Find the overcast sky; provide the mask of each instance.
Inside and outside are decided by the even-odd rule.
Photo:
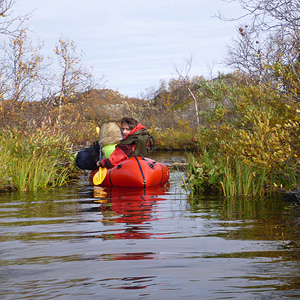
[[[236,2],[228,3],[218,0],[84,0],[18,0],[14,6],[15,14],[23,14],[32,12],[28,27],[32,32],[28,34],[34,40],[38,38],[44,42],[43,53],[53,56],[53,50],[61,36],[71,39],[76,43],[78,52],[83,49],[84,55],[83,60],[85,67],[93,67],[95,77],[105,76],[107,80],[106,87],[110,88],[130,97],[138,97],[148,89],[153,87],[158,88],[160,80],[168,80],[176,75],[174,65],[180,67],[184,65],[187,58],[193,56],[191,75],[202,75],[209,79],[211,74],[215,75],[220,71],[226,71],[223,63],[226,53],[227,46],[236,35],[238,23],[226,22],[214,17],[219,11],[228,17],[238,16],[242,14],[240,7]]]

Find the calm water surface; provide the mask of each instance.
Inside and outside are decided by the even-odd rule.
[[[300,234],[298,220],[300,213],[289,204],[282,201],[282,196],[261,199],[228,201],[215,197],[203,197],[190,199],[182,185],[181,172],[172,170],[169,188],[162,189],[134,190],[96,188],[89,186],[85,176],[77,186],[35,193],[0,194],[0,277],[0,299],[185,299],[291,299],[300,298],[300,244]],[[161,161],[171,162],[175,157],[160,157]]]

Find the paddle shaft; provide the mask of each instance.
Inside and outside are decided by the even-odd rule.
[[[99,145],[100,153],[99,154],[99,158],[101,164],[102,156],[102,148],[100,144]]]

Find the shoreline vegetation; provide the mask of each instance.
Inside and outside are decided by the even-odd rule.
[[[76,169],[73,162],[72,146],[67,137],[59,132],[48,130],[43,126],[40,128],[36,128],[30,132],[23,132],[16,129],[4,130],[0,132],[0,145],[1,150],[0,159],[1,164],[0,169],[0,191],[11,191],[15,190],[22,191],[35,191],[39,189],[53,188],[67,184],[76,174]]]
[[[131,105],[125,100],[128,110],[121,110],[118,116],[129,114],[145,123],[155,140],[158,150],[177,150],[186,151],[188,156],[188,164],[184,166],[186,175],[183,184],[187,187],[191,197],[200,194],[218,194],[224,197],[255,197],[279,191],[289,191],[297,187],[300,181],[299,159],[300,139],[300,109],[297,104],[290,106],[279,99],[280,95],[268,87],[245,84],[226,83],[221,76],[218,81],[200,81],[198,88],[199,102],[210,104],[200,112],[200,126],[195,125],[195,119],[191,114],[191,106],[180,107],[181,117],[176,108],[162,110],[159,116],[150,113],[157,108],[154,102],[142,100],[135,100],[140,103],[145,102],[146,107]],[[15,190],[24,191],[55,187],[70,183],[80,172],[74,164],[76,153],[75,148],[84,148],[97,139],[95,128],[100,122],[112,118],[106,114],[100,119],[87,118],[77,124],[71,120],[81,120],[80,112],[84,111],[76,101],[76,106],[69,105],[62,108],[64,118],[59,124],[55,121],[55,110],[48,110],[46,121],[28,123],[17,110],[9,110],[9,114],[14,116],[13,120],[19,120],[17,126],[11,122],[0,130],[1,148],[0,191]],[[40,102],[22,104],[22,111],[27,115],[39,106]],[[2,101],[2,105],[8,105],[10,101]],[[124,103],[121,97],[120,106]],[[190,118],[185,117],[190,114]]]
[[[228,83],[220,76],[218,80],[210,81],[201,80],[195,88],[203,108],[199,114],[201,123],[198,127],[190,103],[180,107],[160,107],[160,115],[152,114],[153,110],[157,111],[158,104],[153,101],[119,99],[119,107],[126,105],[127,109],[115,110],[112,115],[108,115],[109,106],[106,106],[105,114],[99,118],[83,117],[85,102],[81,100],[62,107],[62,118],[59,123],[52,121],[57,119],[55,108],[46,110],[47,116],[40,119],[37,118],[41,102],[22,103],[22,114],[8,101],[2,101],[2,108],[8,105],[6,126],[2,126],[0,133],[1,145],[0,190],[34,191],[38,189],[51,188],[70,183],[80,172],[74,163],[76,154],[75,148],[84,148],[97,139],[96,128],[101,121],[110,119],[114,116],[130,115],[144,123],[154,138],[158,150],[176,150],[187,151],[188,163],[185,167],[185,178],[183,183],[192,197],[199,194],[218,194],[224,197],[255,197],[279,191],[289,191],[297,187],[300,181],[300,162],[299,158],[300,140],[300,109],[299,104],[289,105],[280,99],[280,94],[266,86],[248,85],[241,83],[237,84],[239,77],[232,77]],[[101,103],[101,97],[93,100]],[[170,93],[165,97],[171,98]],[[35,110],[36,114],[30,115]],[[28,115],[31,119],[28,123]]]
[[[199,194],[216,193],[226,198],[245,197],[249,199],[280,191],[300,190],[300,100],[299,11],[293,2],[283,2],[248,0],[240,3],[247,12],[247,24],[241,24],[237,30],[237,35],[229,47],[225,62],[233,71],[227,74],[220,74],[215,78],[205,79],[202,75],[191,77],[192,57],[186,60],[186,65],[174,68],[178,76],[167,81],[161,79],[159,88],[148,89],[148,94],[137,98],[129,98],[116,91],[105,89],[104,78],[98,80],[82,65],[82,55],[77,54],[75,42],[61,36],[55,49],[53,57],[48,61],[41,53],[43,44],[33,45],[24,28],[11,32],[5,26],[8,15],[4,9],[0,14],[4,18],[0,23],[0,33],[7,35],[9,42],[2,45],[2,57],[0,64],[0,190],[17,190],[24,191],[66,185],[79,173],[74,164],[75,148],[84,148],[98,139],[95,128],[105,120],[119,120],[125,116],[133,117],[145,125],[154,138],[158,149],[187,151],[188,155],[188,164],[183,184],[188,190],[191,197]],[[8,12],[15,5],[13,1],[6,4]],[[282,11],[289,12],[282,19]]]

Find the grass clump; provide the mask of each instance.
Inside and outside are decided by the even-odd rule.
[[[76,170],[74,164],[74,154],[72,154],[72,144],[69,142],[68,137],[53,129],[44,127],[39,127],[26,132],[22,132],[14,129],[0,131],[0,142],[1,146],[0,157],[0,190],[5,190],[34,191],[40,189],[49,188],[57,186],[61,186],[69,182],[72,175]]]
[[[236,159],[222,158],[217,161],[206,152],[199,159],[201,163],[200,165],[192,154],[189,155],[188,176],[188,183],[191,193],[194,194],[217,192],[221,193],[225,198],[237,196],[260,196],[266,192],[266,174],[265,170],[259,170],[244,162]]]

